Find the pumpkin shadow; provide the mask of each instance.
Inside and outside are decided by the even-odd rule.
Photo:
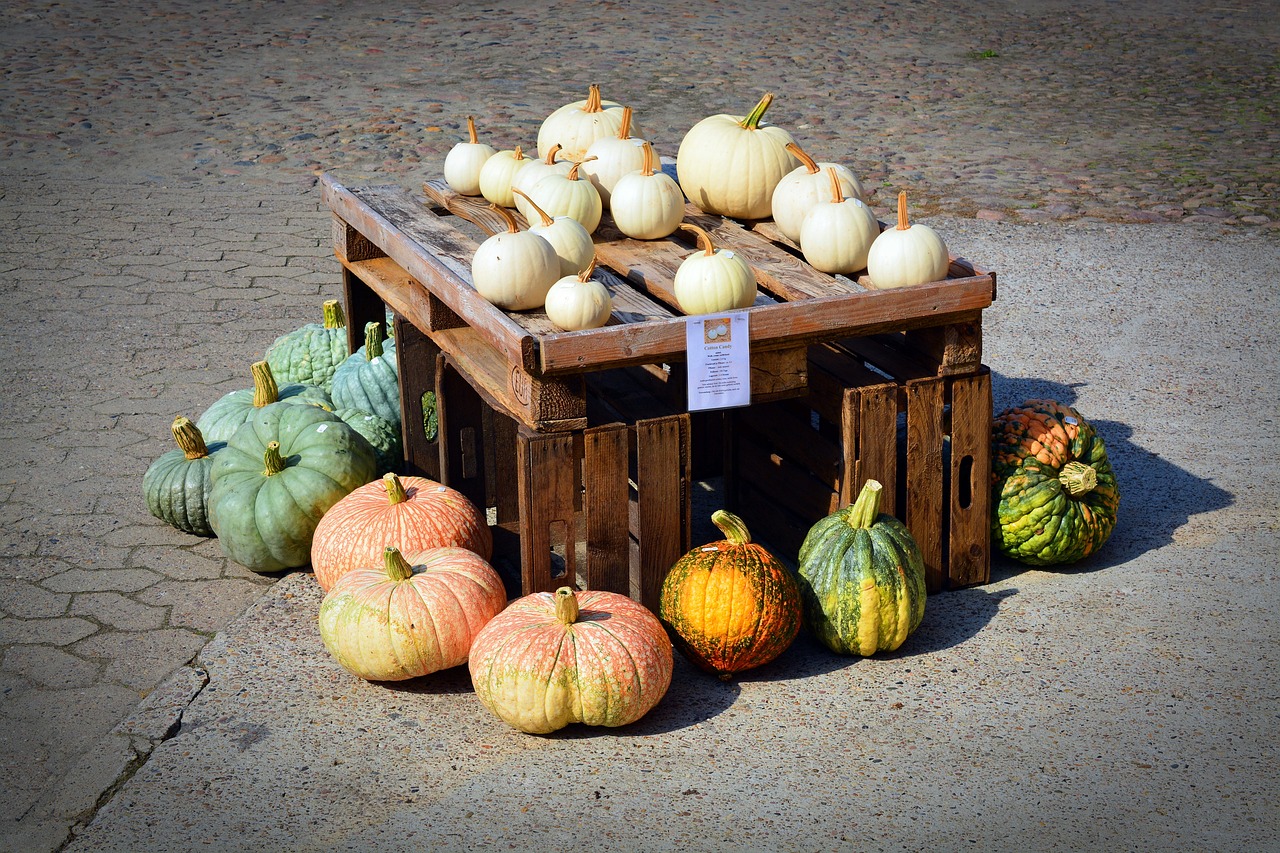
[[[475,693],[467,665],[463,664],[451,668],[408,680],[371,682],[376,685],[392,692],[422,695],[446,695]]]

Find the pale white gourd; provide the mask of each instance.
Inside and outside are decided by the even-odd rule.
[[[799,243],[807,263],[820,271],[835,274],[847,274],[866,268],[869,250],[880,232],[879,224],[873,212],[859,199],[846,195],[835,168],[827,168],[828,198],[812,207],[804,218]]]
[[[539,156],[543,158],[553,145],[560,144],[566,156],[574,160],[583,160],[586,156],[587,148],[598,139],[617,135],[622,121],[623,106],[615,102],[601,100],[599,84],[590,84],[588,97],[584,100],[573,102],[557,109],[544,120],[539,130],[537,142]]]
[[[683,222],[678,228],[696,233],[700,251],[684,259],[674,276],[674,293],[681,310],[690,315],[708,314],[750,307],[755,301],[757,289],[754,273],[741,255],[731,250],[715,248],[710,237],[702,228]]]
[[[594,232],[602,216],[602,205],[599,194],[590,182],[579,177],[579,163],[574,163],[566,175],[553,174],[543,178],[528,192],[528,197],[552,217],[567,216],[578,220],[589,233]]]
[[[443,166],[443,173],[446,183],[455,191],[463,195],[472,196],[481,195],[479,176],[485,162],[497,152],[493,147],[479,141],[473,116],[467,116],[469,141],[457,143],[447,154]]]
[[[614,224],[625,235],[636,239],[651,240],[668,236],[676,230],[683,218],[685,210],[685,200],[679,185],[670,176],[659,170],[655,172],[655,156],[651,144],[645,141],[642,146],[643,157],[641,170],[622,176],[614,187],[612,209]]]
[[[492,204],[507,208],[514,206],[514,198],[511,192],[512,181],[519,171],[531,164],[532,160],[524,157],[521,147],[517,146],[512,150],[500,151],[487,159],[478,176],[478,182],[481,195]]]
[[[516,208],[527,221],[533,221],[535,217],[526,200],[533,187],[543,178],[552,174],[567,174],[574,162],[562,158],[561,147],[557,144],[552,146],[541,159],[532,161],[515,175],[512,182],[512,191],[521,190],[526,195],[515,194],[513,203]]]
[[[597,189],[606,210],[611,208],[611,194],[614,186],[621,177],[643,168],[643,139],[631,135],[631,107],[624,107],[622,121],[617,135],[599,138],[588,147],[584,157],[596,158],[584,161],[581,172]]]
[[[612,313],[612,297],[602,283],[591,278],[596,265],[594,257],[580,273],[563,277],[552,285],[546,296],[545,310],[552,323],[564,330],[573,331],[598,328],[606,324]]]
[[[473,255],[471,267],[473,285],[479,294],[498,307],[507,310],[525,310],[543,307],[548,290],[560,276],[559,259],[550,244],[542,237],[527,231],[519,231],[513,215],[504,207],[492,203],[489,207],[503,217],[507,224],[507,231],[494,234],[481,243]]]
[[[852,171],[843,165],[826,162],[816,162],[795,143],[791,143],[786,147],[803,164],[782,178],[774,190],[771,201],[772,216],[778,227],[788,239],[798,243],[805,214],[818,203],[826,200],[829,196],[828,181],[825,170],[835,168],[840,179],[844,196],[865,200],[862,186]]]
[[[595,255],[595,248],[591,236],[579,221],[567,216],[551,217],[521,190],[514,189],[516,196],[530,205],[538,220],[529,219],[529,231],[546,239],[552,246],[560,260],[560,272],[562,276],[575,275],[592,262]]]
[[[883,289],[912,286],[945,279],[949,268],[949,254],[945,243],[935,230],[923,224],[908,223],[906,193],[899,192],[896,227],[884,229],[872,245],[867,259],[867,273],[873,287]]]
[[[685,134],[677,153],[677,177],[685,196],[704,211],[742,219],[764,219],[771,215],[771,202],[774,189],[784,176],[800,163],[786,148],[786,144],[794,141],[787,130],[760,121],[775,96],[767,92],[748,116],[715,115],[702,119]]]

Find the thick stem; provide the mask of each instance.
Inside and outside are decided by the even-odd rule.
[[[621,121],[617,138],[621,140],[626,140],[630,138],[630,131],[633,114],[631,106],[624,106]]]
[[[698,226],[687,223],[681,223],[678,227],[681,229],[694,232],[697,237],[698,246],[704,250],[705,255],[709,257],[713,255],[715,251],[715,247],[709,234]]]
[[[489,208],[499,214],[505,220],[507,227],[507,232],[513,234],[518,232],[518,227],[513,215],[505,208],[493,203],[489,204]]]
[[[558,155],[562,149],[562,147],[559,143],[555,143],[548,151],[543,162],[547,165],[554,165]]]
[[[387,493],[389,505],[394,505],[405,502],[408,498],[407,493],[401,481],[394,472],[388,472],[383,478],[385,488]]]
[[[751,537],[749,531],[744,522],[739,516],[724,510],[715,510],[711,517],[711,521],[724,534],[727,541],[734,545],[745,545],[751,543]]]
[[[832,191],[832,203],[839,204],[844,200],[841,183],[834,167],[829,167],[827,171],[830,177],[830,183]]]
[[[526,159],[523,154],[522,147],[518,145],[516,145],[512,153],[512,159],[518,161]]]
[[[194,460],[208,457],[208,449],[201,432],[191,420],[183,416],[177,416],[173,422],[171,430],[178,447],[183,451],[187,460]]]
[[[470,144],[478,144],[478,137],[473,116],[468,116],[467,121],[469,140]]]
[[[414,574],[412,565],[408,562],[397,548],[393,546],[387,546],[384,550],[384,568],[389,580],[396,582],[407,580]]]
[[[325,329],[332,329],[345,328],[347,324],[346,317],[340,301],[335,299],[327,300],[323,303],[323,324]]]
[[[653,149],[651,144],[646,140],[642,146],[643,153],[641,174],[647,177],[654,176],[654,164],[655,158]]]
[[[591,277],[597,265],[597,259],[593,254],[593,256],[587,267],[578,275],[578,280],[584,284],[591,279]]]
[[[286,463],[280,453],[280,444],[276,441],[267,443],[264,454],[264,465],[263,476],[269,477],[278,474],[286,468]]]
[[[882,486],[879,481],[868,478],[847,517],[847,522],[851,528],[871,528],[879,514],[882,494]]]
[[[1063,466],[1059,476],[1059,480],[1067,490],[1072,497],[1081,497],[1096,488],[1098,483],[1097,472],[1092,466],[1076,461],[1072,461]]]
[[[896,230],[909,230],[909,224],[907,214],[907,203],[905,191],[900,191],[898,197]]]
[[[766,93],[760,100],[750,113],[739,123],[742,128],[749,130],[758,130],[760,122],[764,114],[772,102],[774,95],[771,93]]]
[[[790,142],[784,147],[800,160],[807,170],[809,174],[815,174],[819,172],[820,168],[815,161],[794,142]]]
[[[569,587],[559,587],[555,593],[555,613],[558,620],[566,625],[574,624],[579,615],[579,606],[573,589]]]
[[[264,360],[252,364],[251,368],[254,384],[254,396],[253,405],[258,408],[277,402],[279,389],[268,362]]]
[[[589,85],[589,94],[583,109],[583,113],[597,113],[603,111],[600,88],[598,83],[594,83]]]
[[[383,355],[381,322],[371,321],[365,325],[365,353],[366,361],[370,361]]]
[[[592,155],[574,163],[566,176],[569,180],[574,181],[579,180],[579,169],[582,164],[599,158],[595,155]]]
[[[541,226],[546,227],[553,224],[554,220],[540,207],[536,203],[528,194],[518,188],[512,188],[512,192],[524,198],[541,217]]]

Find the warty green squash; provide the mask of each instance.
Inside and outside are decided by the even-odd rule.
[[[265,357],[278,383],[315,385],[329,391],[335,369],[349,354],[346,316],[338,299],[323,302],[323,322],[310,323],[278,337],[268,348]]]

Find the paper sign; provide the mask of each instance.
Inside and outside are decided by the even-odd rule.
[[[688,397],[689,411],[746,406],[750,401],[750,358],[748,313],[742,311],[689,317],[686,322]]]

